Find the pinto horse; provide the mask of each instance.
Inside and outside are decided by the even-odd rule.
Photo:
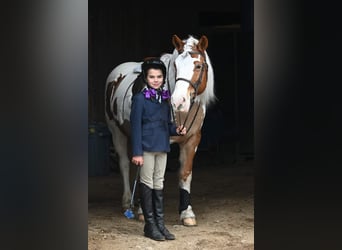
[[[179,203],[179,208],[180,220],[184,226],[192,226],[197,225],[195,214],[192,209],[190,198],[193,162],[201,137],[201,130],[204,120],[207,108],[216,98],[214,92],[214,75],[212,66],[206,50],[208,46],[208,40],[205,35],[198,39],[190,35],[186,40],[180,39],[177,35],[173,35],[172,42],[174,46],[174,50],[172,54],[164,54],[159,58],[165,63],[167,70],[165,87],[171,91],[171,98],[170,102],[173,120],[177,125],[184,124],[187,129],[187,134],[184,136],[170,136],[170,143],[179,143],[179,160],[180,164],[179,173],[179,188],[180,192]],[[130,116],[132,96],[132,90],[135,80],[141,72],[141,66],[142,62],[125,62],[114,68],[108,76],[106,81],[105,96],[105,114],[108,127],[112,134],[113,146],[118,156],[120,169],[123,179],[123,187],[122,206],[124,210],[130,208],[131,198],[131,189],[129,177],[130,159]]]

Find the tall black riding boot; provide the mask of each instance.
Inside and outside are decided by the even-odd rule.
[[[149,187],[142,183],[140,183],[141,200],[141,204],[144,216],[145,223],[144,228],[144,234],[145,236],[157,241],[161,241],[165,240],[165,239],[164,235],[160,232],[156,224],[153,207],[152,195],[152,191]]]
[[[167,228],[165,227],[164,218],[163,199],[163,190],[157,190],[153,189],[153,200],[155,216],[158,228],[159,228],[160,232],[164,235],[167,240],[174,240],[175,238],[175,236],[169,232]]]

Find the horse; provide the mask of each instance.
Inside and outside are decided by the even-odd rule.
[[[179,147],[179,207],[178,209],[180,222],[185,226],[197,226],[196,217],[192,207],[190,198],[193,162],[197,149],[201,139],[201,130],[208,106],[215,102],[216,99],[214,91],[214,72],[210,59],[206,50],[208,46],[208,39],[204,34],[198,39],[191,35],[186,39],[181,39],[176,35],[172,35],[172,43],[174,47],[173,53],[164,53],[159,56],[166,66],[167,70],[165,86],[171,93],[170,104],[171,108],[172,118],[176,125],[182,124],[187,128],[187,132],[185,136],[170,136],[170,144],[174,143],[178,143]],[[130,207],[132,194],[130,186],[129,174],[130,164],[130,115],[134,83],[141,71],[141,66],[142,62],[124,62],[115,67],[110,73],[106,80],[105,95],[105,119],[112,136],[113,145],[118,157],[118,162],[123,180],[122,208],[127,209]],[[142,214],[140,207],[138,213]]]

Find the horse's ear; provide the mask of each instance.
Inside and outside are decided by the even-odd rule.
[[[204,34],[200,39],[198,43],[198,45],[199,49],[204,51],[205,50],[207,49],[208,45],[208,39]]]
[[[180,53],[183,51],[184,43],[177,35],[173,35],[172,40],[172,42],[176,50]]]

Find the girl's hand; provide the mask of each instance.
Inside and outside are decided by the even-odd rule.
[[[144,156],[136,156],[132,157],[132,163],[138,166],[142,166],[144,162],[143,157]]]
[[[185,125],[181,125],[177,127],[176,131],[178,135],[185,135],[187,131],[186,132],[186,127],[183,126]]]

